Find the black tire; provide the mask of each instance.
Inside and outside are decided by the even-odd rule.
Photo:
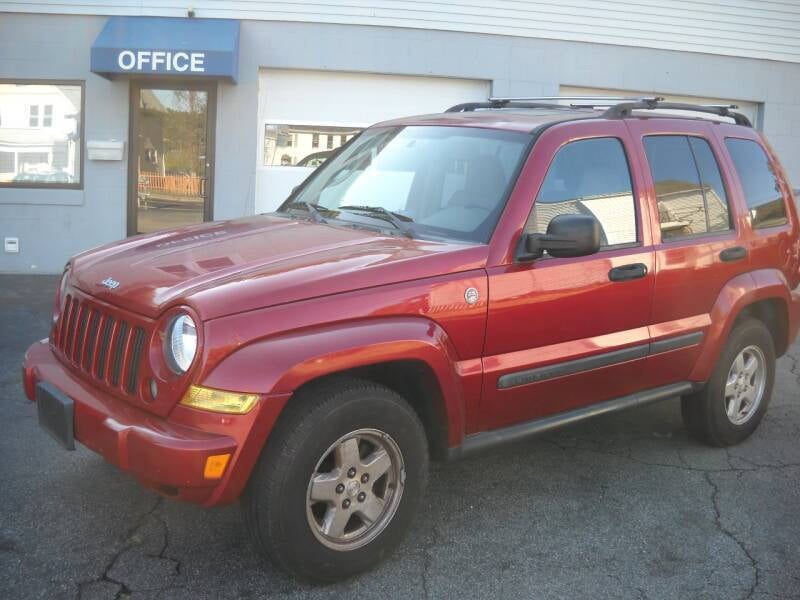
[[[683,421],[689,433],[694,439],[712,446],[725,447],[740,443],[749,437],[757,428],[766,413],[774,385],[776,359],[773,339],[768,329],[761,321],[754,319],[747,319],[738,324],[731,333],[718,361],[711,378],[703,389],[693,394],[682,398],[681,406]],[[759,405],[744,423],[736,424],[729,418],[726,411],[725,388],[729,372],[734,361],[743,349],[754,346],[762,350],[765,361],[766,381]]]
[[[293,398],[270,436],[249,481],[241,501],[246,526],[258,550],[280,568],[299,579],[328,582],[347,578],[372,568],[395,549],[408,529],[424,494],[428,472],[428,447],[424,429],[416,413],[402,397],[390,389],[372,382],[349,378],[335,378],[307,388]],[[384,432],[390,436],[401,453],[405,471],[405,479],[394,514],[376,537],[361,547],[347,550],[332,549],[323,544],[312,530],[306,511],[309,482],[320,460],[337,440],[355,431],[368,428]]]

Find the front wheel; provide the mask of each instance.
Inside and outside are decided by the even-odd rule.
[[[730,446],[742,442],[754,432],[763,418],[771,397],[774,382],[776,361],[773,339],[768,329],[761,321],[749,319],[738,324],[731,333],[710,380],[703,390],[682,399],[682,416],[689,433],[697,440],[716,446]]]
[[[337,379],[305,389],[293,400],[269,439],[242,499],[245,521],[257,547],[280,567],[299,578],[323,581],[343,579],[369,569],[389,554],[397,545],[406,531],[422,497],[427,479],[428,456],[425,432],[415,412],[402,397],[386,387],[370,382],[351,379]]]

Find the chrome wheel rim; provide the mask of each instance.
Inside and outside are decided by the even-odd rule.
[[[729,371],[725,387],[725,408],[729,421],[735,425],[742,425],[749,421],[759,408],[763,397],[766,384],[766,359],[764,353],[759,347],[751,345],[746,347],[738,354]]]
[[[309,526],[317,539],[328,548],[340,551],[348,551],[362,547],[376,538],[387,526],[395,514],[402,495],[405,477],[403,457],[397,444],[387,433],[374,429],[359,429],[343,436],[331,445],[317,463],[309,481],[306,498],[306,514]]]

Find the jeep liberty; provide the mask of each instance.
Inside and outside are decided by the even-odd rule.
[[[692,437],[717,447],[739,443],[753,433],[767,410],[775,378],[775,358],[785,353],[800,328],[800,230],[792,192],[774,151],[734,107],[673,104],[657,99],[574,98],[569,106],[529,97],[458,105],[444,113],[393,120],[365,129],[325,161],[274,213],[138,236],[77,255],[68,262],[57,290],[50,337],[30,346],[22,366],[26,396],[36,401],[40,425],[69,450],[78,441],[163,496],[210,506],[239,501],[256,546],[277,565],[299,578],[328,581],[361,573],[386,557],[399,542],[424,496],[429,459],[453,459],[593,416],[680,396],[683,419]]]

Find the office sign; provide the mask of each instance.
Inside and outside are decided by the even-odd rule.
[[[191,19],[136,17],[111,17],[91,48],[91,71],[110,78],[116,75],[149,75],[191,77],[224,78],[235,81],[238,73],[239,22],[225,19]]]

